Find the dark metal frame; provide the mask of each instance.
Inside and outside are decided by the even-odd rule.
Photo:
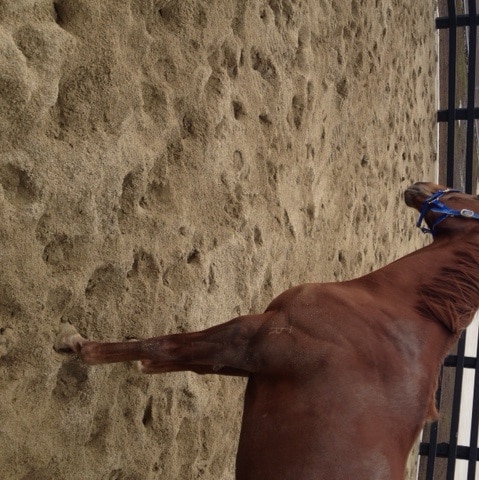
[[[476,357],[465,357],[466,331],[458,341],[455,354],[449,355],[442,366],[436,396],[437,406],[441,413],[440,420],[431,424],[425,431],[419,447],[420,463],[419,478],[426,480],[454,480],[457,459],[468,460],[467,480],[475,480],[479,453],[478,445],[479,419],[479,338],[476,351]],[[467,0],[469,14],[457,14],[455,0],[447,0],[447,16],[442,16],[436,19],[437,30],[448,29],[448,40],[447,109],[437,111],[437,122],[447,122],[447,147],[445,167],[445,180],[448,186],[461,189],[469,193],[475,193],[477,170],[474,165],[475,139],[474,134],[475,122],[479,117],[479,108],[475,108],[476,63],[477,27],[479,23],[475,0]],[[469,446],[458,445],[458,438],[463,376],[465,368],[475,369],[472,417]],[[464,28],[468,28],[467,77],[467,108],[456,108],[457,46],[457,33],[466,35]],[[457,120],[467,121],[465,158],[457,158],[456,151]],[[464,185],[457,185],[456,169],[461,162],[465,162],[465,176]],[[452,400],[447,391],[453,388]]]
[[[449,40],[448,45],[448,102],[447,109],[437,111],[437,122],[447,122],[447,151],[446,182],[448,186],[460,188],[471,194],[474,189],[473,181],[474,127],[475,120],[479,118],[479,108],[475,108],[476,61],[477,29],[479,18],[477,13],[475,0],[467,0],[469,13],[457,15],[455,0],[447,0],[448,16],[436,18],[436,26],[437,30],[448,29]],[[469,27],[468,77],[467,108],[456,108],[457,41],[458,28],[464,28]],[[465,185],[455,185],[455,166],[458,160],[455,156],[455,137],[457,120],[467,120],[467,126],[465,163],[466,167],[466,178]]]

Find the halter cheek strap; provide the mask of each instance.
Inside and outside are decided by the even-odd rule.
[[[423,233],[428,233],[435,236],[435,230],[438,225],[447,218],[454,217],[473,218],[479,220],[479,214],[478,214],[471,210],[465,209],[457,210],[451,209],[441,202],[439,200],[444,194],[452,192],[460,192],[459,190],[451,189],[447,189],[445,190],[441,190],[432,195],[425,200],[418,220],[416,226],[420,228]],[[441,214],[434,222],[430,229],[422,225],[425,216],[429,211]]]

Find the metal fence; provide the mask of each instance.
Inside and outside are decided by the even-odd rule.
[[[477,122],[479,110],[476,106],[477,42],[478,9],[477,0],[444,0],[439,2],[439,17],[435,20],[439,38],[439,78],[440,102],[437,118],[439,125],[439,143],[440,183],[476,194],[478,169],[477,146]],[[454,352],[447,357],[441,371],[436,399],[440,415],[439,420],[425,429],[419,449],[420,460],[418,476],[419,480],[476,480],[479,476],[477,465],[479,458],[478,439],[479,413],[479,335],[476,341],[477,327],[475,323],[475,331],[468,332],[475,342],[472,355],[466,355],[466,331],[460,338]],[[472,404],[467,412],[461,403],[466,375],[471,386]],[[467,445],[459,444],[459,439],[465,435],[459,431],[461,416],[467,416],[470,421],[468,433],[469,441]]]

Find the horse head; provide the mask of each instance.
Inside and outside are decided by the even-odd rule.
[[[479,233],[479,200],[477,196],[464,193],[460,191],[432,183],[422,182],[418,182],[408,188],[405,193],[405,201],[407,205],[418,210],[420,214],[416,225],[425,233],[430,233],[434,237],[446,233],[473,233],[476,229]],[[422,226],[423,222],[427,223],[427,227]]]

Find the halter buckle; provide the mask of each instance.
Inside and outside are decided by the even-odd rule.
[[[460,215],[463,217],[470,218],[474,217],[475,214],[476,213],[468,209],[463,209],[460,211]]]

